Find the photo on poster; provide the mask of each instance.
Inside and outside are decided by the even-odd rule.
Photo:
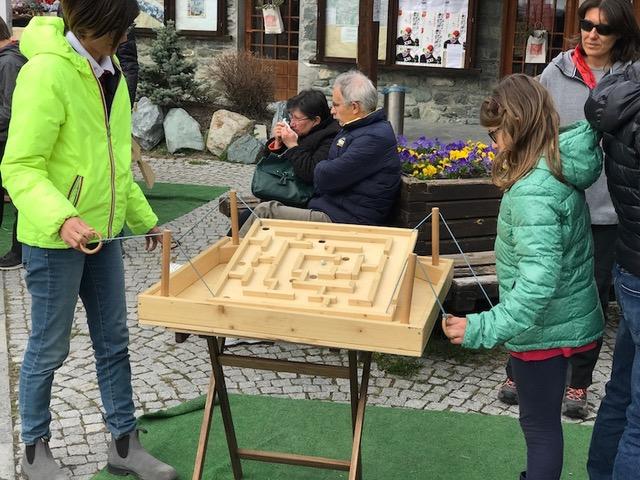
[[[460,40],[460,31],[458,30],[453,30],[452,32],[448,34],[448,39],[444,42],[443,47],[445,50],[450,45],[461,45],[462,43]]]
[[[419,48],[407,46],[396,46],[396,63],[409,63],[411,64],[418,63],[419,59]]]
[[[410,46],[414,49],[413,53],[417,63],[421,66],[445,66],[449,68],[465,68],[465,56],[469,0],[399,0],[396,45]],[[460,46],[448,56],[450,61],[446,61],[446,50],[451,45]],[[402,61],[397,54],[396,58],[398,63],[407,63],[405,54]],[[460,49],[463,53],[460,61]]]
[[[440,56],[435,57],[434,53],[435,49],[434,45],[430,44],[419,49],[418,58],[418,63],[422,64],[431,65],[441,65],[442,61],[442,57]]]
[[[205,17],[205,9],[204,0],[188,0],[188,16],[193,17]]]
[[[411,26],[407,25],[399,32],[400,36],[396,40],[396,45],[413,46],[419,45],[419,39],[412,37],[413,30]]]

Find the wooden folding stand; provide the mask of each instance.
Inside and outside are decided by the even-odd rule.
[[[232,239],[222,239],[175,272],[169,274],[168,257],[164,257],[161,282],[139,296],[140,324],[159,325],[178,331],[197,334],[206,337],[212,369],[192,479],[201,480],[216,396],[219,400],[234,479],[242,478],[241,459],[348,471],[350,480],[362,478],[361,445],[372,355],[373,351],[416,356],[421,356],[438,314],[436,295],[442,302],[451,283],[453,262],[439,257],[436,249],[432,258],[413,255],[417,232],[403,229],[271,220],[256,221],[240,244],[237,234],[238,227],[235,194],[231,191]],[[352,452],[349,460],[238,448],[224,375],[224,366],[350,379],[352,426]],[[227,354],[224,348],[227,336],[283,341],[344,349],[348,351],[348,367]],[[435,211],[433,236],[437,238],[439,216]],[[362,375],[358,376],[358,352],[362,352]]]
[[[218,395],[234,478],[237,480],[242,478],[242,470],[240,459],[295,465],[318,468],[349,471],[349,479],[361,479],[361,457],[360,452],[372,354],[368,351],[362,355],[363,367],[360,383],[358,377],[357,352],[353,350],[348,351],[349,363],[347,367],[269,359],[270,358],[251,357],[222,353],[224,346],[224,338],[208,336],[207,340],[212,367],[212,374],[209,385],[192,479],[200,480],[203,472],[206,452],[213,414],[216,394]],[[327,377],[349,379],[350,383],[353,439],[351,459],[346,461],[322,457],[238,448],[226,387],[223,366],[229,366]]]

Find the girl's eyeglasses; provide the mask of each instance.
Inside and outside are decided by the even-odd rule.
[[[613,29],[610,25],[604,24],[595,24],[587,19],[583,19],[579,22],[581,31],[590,32],[595,28],[598,34],[604,36],[608,36],[614,33]]]
[[[493,143],[497,143],[497,133],[500,129],[499,127],[493,130],[490,130],[487,132],[489,136]]]

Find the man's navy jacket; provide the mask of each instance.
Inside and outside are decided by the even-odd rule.
[[[397,150],[397,143],[391,124],[387,121],[384,110],[378,110],[365,117],[344,125],[337,135],[330,149],[328,159],[317,164],[314,173],[314,195],[308,204],[308,208],[326,213],[334,223],[380,225],[387,221],[401,183],[401,165]]]

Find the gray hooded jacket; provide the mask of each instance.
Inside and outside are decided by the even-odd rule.
[[[581,77],[572,59],[573,49],[561,53],[545,68],[540,77],[540,81],[549,91],[554,101],[560,117],[561,126],[569,125],[577,121],[585,119],[584,106],[590,94],[590,90]],[[590,212],[592,224],[597,225],[610,225],[617,224],[618,220],[608,191],[606,177],[603,169],[601,176],[585,193]],[[610,71],[615,72],[626,66],[616,62]],[[598,83],[604,74],[594,70]],[[604,72],[605,75],[610,72]]]

